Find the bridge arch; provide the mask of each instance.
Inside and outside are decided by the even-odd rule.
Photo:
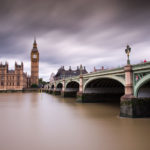
[[[65,93],[66,93],[68,97],[76,97],[77,95],[78,90],[79,92],[79,83],[76,81],[69,81],[71,82],[67,82],[65,89]]]
[[[104,76],[100,77],[94,77],[86,81],[83,87],[83,91],[85,91],[85,87],[91,82],[97,79],[110,79],[120,82],[124,87],[125,85],[125,80],[123,78],[115,76]]]
[[[68,80],[67,82],[66,80],[65,87],[66,89],[68,85],[68,84],[73,83],[71,82],[79,84],[79,81],[77,80]]]
[[[85,97],[85,102],[100,102],[115,101],[119,102],[120,101],[120,97],[124,95],[124,92],[125,82],[122,78],[109,76],[105,76],[103,77],[96,77],[89,80],[84,84],[84,91],[83,91],[86,98]]]
[[[62,89],[63,88],[63,84],[61,82],[56,85],[56,89]]]
[[[138,93],[141,87],[145,85],[146,83],[150,82],[150,74],[147,75],[143,77],[143,78],[139,80],[137,84],[135,85],[134,90],[134,96],[138,97]],[[149,89],[149,91],[150,91],[150,90]],[[150,98],[150,95],[149,96]]]
[[[79,88],[79,83],[76,81],[71,81],[66,84],[66,89],[69,88]]]
[[[51,87],[51,89],[54,89],[54,84],[52,84]]]
[[[60,82],[56,84],[56,88],[54,92],[55,95],[61,95],[62,87],[63,89],[63,84]]]

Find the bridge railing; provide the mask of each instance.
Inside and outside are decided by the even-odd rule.
[[[58,77],[54,79],[55,81],[60,80],[71,78],[78,77],[78,76],[73,75],[75,76],[70,76],[62,77]]]
[[[122,70],[125,68],[123,67],[117,67],[119,68],[114,68],[106,69],[94,72],[90,72],[90,73],[83,74],[83,77],[90,76],[88,75],[93,75],[99,73],[104,73],[110,71],[115,71]],[[65,79],[74,79],[79,78],[80,75],[76,76],[72,76],[62,77],[58,77],[53,80],[56,81],[57,81]]]
[[[93,74],[104,73],[109,71],[113,71],[124,70],[124,66],[126,65],[121,65],[123,66],[120,66],[116,68],[112,67],[114,68],[107,68],[95,71],[84,74],[83,73],[83,78],[85,75],[85,77],[89,75],[93,75],[91,74],[95,75]],[[133,69],[137,67],[144,66],[149,66],[150,65],[150,61],[146,61],[148,62],[143,62],[135,64],[132,64],[133,68]],[[56,81],[66,79],[70,79],[79,78],[80,75],[76,76],[72,76],[60,77],[55,78],[54,81]]]

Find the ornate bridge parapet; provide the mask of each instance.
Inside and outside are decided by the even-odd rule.
[[[140,92],[139,94],[140,90],[140,89],[142,86],[150,81],[150,62],[146,62],[148,63],[143,63],[136,65],[133,66],[133,80],[134,92],[134,96],[137,97],[141,97]],[[149,95],[148,97],[150,97]]]

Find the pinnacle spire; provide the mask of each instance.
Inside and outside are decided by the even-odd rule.
[[[36,36],[34,36],[34,43],[36,43]]]
[[[36,37],[34,35],[34,39],[33,48],[37,48]]]

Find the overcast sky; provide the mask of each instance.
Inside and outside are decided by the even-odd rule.
[[[7,60],[9,63],[10,69],[14,69],[14,63],[16,60],[19,64],[22,60],[24,63],[24,71],[30,73],[30,53],[32,48],[34,36],[37,37],[38,48],[40,55],[40,76],[47,80],[52,72],[56,73],[57,69],[62,65],[66,66],[66,70],[70,66],[75,69],[77,65],[83,64],[86,67],[88,71],[91,71],[95,65],[98,69],[102,66],[109,68],[121,66],[126,64],[126,56],[124,51],[128,43],[132,47],[131,57],[131,63],[133,64],[141,62],[145,59],[150,61],[150,0],[0,0],[0,59],[3,63]]]

